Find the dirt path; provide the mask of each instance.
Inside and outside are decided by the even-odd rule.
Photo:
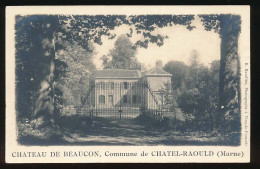
[[[166,131],[146,127],[134,119],[126,119],[122,120],[118,119],[115,120],[103,118],[98,119],[94,120],[91,126],[69,130],[64,130],[62,139],[66,144],[75,145],[211,145],[222,144],[227,141],[219,139],[223,137],[221,137],[203,133],[193,132],[186,133],[178,131],[174,131],[170,130]]]
[[[158,144],[161,140],[166,138],[158,131],[149,129],[139,124],[133,119],[116,120],[108,119],[99,119],[94,121],[91,127],[91,130],[85,131],[83,130],[72,133],[68,132],[64,137],[65,140],[71,143],[99,145],[135,145],[154,144]]]

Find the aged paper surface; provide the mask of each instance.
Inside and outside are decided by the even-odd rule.
[[[250,6],[43,6],[6,7],[6,150],[6,163],[72,163],[184,163],[201,162],[205,163],[250,162]]]

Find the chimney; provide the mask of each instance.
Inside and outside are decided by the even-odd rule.
[[[156,62],[156,66],[160,68],[164,67],[162,65],[162,61],[161,60],[157,60]]]

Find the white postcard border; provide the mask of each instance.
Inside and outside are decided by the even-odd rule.
[[[18,7],[7,7],[6,10],[6,153],[5,155],[7,163],[94,163],[123,163],[127,162],[134,163],[183,163],[198,162],[209,163],[214,162],[219,163],[242,162],[250,162],[250,7],[248,6],[20,6]],[[101,14],[123,14],[127,15],[134,14],[216,14],[231,14],[229,13],[241,15],[242,24],[241,25],[241,33],[239,39],[239,52],[241,59],[241,104],[242,109],[241,116],[242,129],[241,146],[26,146],[18,145],[16,141],[16,126],[15,103],[15,32],[14,28],[15,22],[15,15],[20,14],[24,15],[29,14],[84,14],[88,15]],[[206,156],[168,157],[149,156],[125,157],[113,157],[105,156],[105,151],[116,152],[135,152],[139,154],[146,152],[150,154],[153,151],[213,151],[216,155],[219,151],[238,152],[244,155],[240,157],[232,157],[224,156],[218,157],[217,155],[211,156]],[[102,156],[100,157],[50,157],[50,152],[60,152],[62,156],[63,151],[99,151]],[[34,158],[36,157],[19,158],[11,156],[13,152],[47,152],[48,157],[44,157]],[[248,83],[245,85],[245,77],[248,76]],[[246,110],[245,99],[246,99],[248,108]],[[246,88],[248,88],[247,97],[245,92]],[[246,73],[245,69],[248,69],[248,73]]]

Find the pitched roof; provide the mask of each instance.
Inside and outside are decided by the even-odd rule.
[[[105,69],[103,70],[98,70],[94,72],[95,79],[96,78],[140,78],[141,76],[141,72],[139,70],[135,70],[119,69]]]
[[[165,71],[160,67],[158,66],[156,66],[150,70],[145,74],[148,75],[162,75],[171,76],[171,74]]]

